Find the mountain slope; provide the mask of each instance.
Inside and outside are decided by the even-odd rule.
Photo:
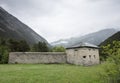
[[[40,36],[30,28],[26,25],[10,14],[1,7],[0,8],[0,37],[9,38],[13,38],[19,40],[26,40],[29,44],[33,44],[39,42],[39,41],[44,42],[46,42],[47,44],[47,42],[44,38]]]
[[[116,41],[120,41],[120,31],[116,33],[110,37],[100,44],[102,46],[106,45],[110,43],[111,45],[112,42],[116,40]]]
[[[56,46],[57,45],[61,45],[65,47],[68,47],[73,45],[78,44],[81,42],[87,42],[93,44],[98,45],[106,39],[113,35],[114,34],[119,30],[116,29],[106,29],[96,32],[88,34],[87,35],[74,38],[67,39],[63,40],[55,41],[57,42],[52,42],[51,45]]]

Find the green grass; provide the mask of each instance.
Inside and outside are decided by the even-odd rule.
[[[98,74],[101,70],[100,65],[96,66],[86,67],[71,65],[65,64],[10,64],[2,65],[1,63],[0,68],[0,83],[101,83],[100,79],[99,78],[99,74]]]

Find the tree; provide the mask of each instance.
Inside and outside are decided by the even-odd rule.
[[[4,38],[0,38],[0,45],[4,45],[5,47],[6,43],[6,40]]]
[[[56,46],[52,48],[52,52],[65,52],[65,48],[62,46]]]
[[[106,62],[103,66],[103,68],[105,72],[104,76],[102,77],[107,77],[104,79],[107,79],[108,83],[120,83],[120,41],[113,41],[113,43],[111,44],[107,44],[109,45],[103,46],[102,50],[103,49],[102,53],[107,56]]]
[[[31,50],[30,49],[29,45],[28,44],[25,40],[22,40],[18,42],[18,51],[23,52]]]
[[[8,61],[9,49],[5,46],[0,46],[0,63],[8,63]]]
[[[27,42],[24,40],[16,41],[18,40],[9,39],[7,42],[7,46],[8,46],[11,52],[18,52],[16,51],[21,52],[29,51],[30,49],[30,48]]]
[[[9,49],[6,44],[6,40],[4,38],[0,38],[0,63],[8,63],[8,61]]]
[[[19,44],[17,40],[10,39],[7,41],[7,45],[11,52],[15,52],[18,51],[18,44]]]
[[[49,49],[46,43],[44,42],[39,42],[36,44],[34,44],[31,50],[34,52],[48,52],[49,50]]]
[[[7,39],[9,40],[2,38],[0,38],[0,63],[7,63],[8,61],[9,52],[22,52],[29,51],[30,50],[29,46],[25,40],[21,40],[19,41],[12,39]]]

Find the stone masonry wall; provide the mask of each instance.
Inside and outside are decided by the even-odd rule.
[[[68,49],[66,50],[67,56],[67,62],[72,64],[81,65],[86,65],[84,66],[93,65],[99,64],[99,49],[91,48],[77,48],[75,49]]]
[[[9,55],[9,63],[66,63],[66,53],[60,52],[11,52]]]

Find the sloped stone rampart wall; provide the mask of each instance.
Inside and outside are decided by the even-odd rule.
[[[11,52],[9,55],[9,63],[34,63],[32,64],[37,63],[66,63],[66,53],[60,52]]]

